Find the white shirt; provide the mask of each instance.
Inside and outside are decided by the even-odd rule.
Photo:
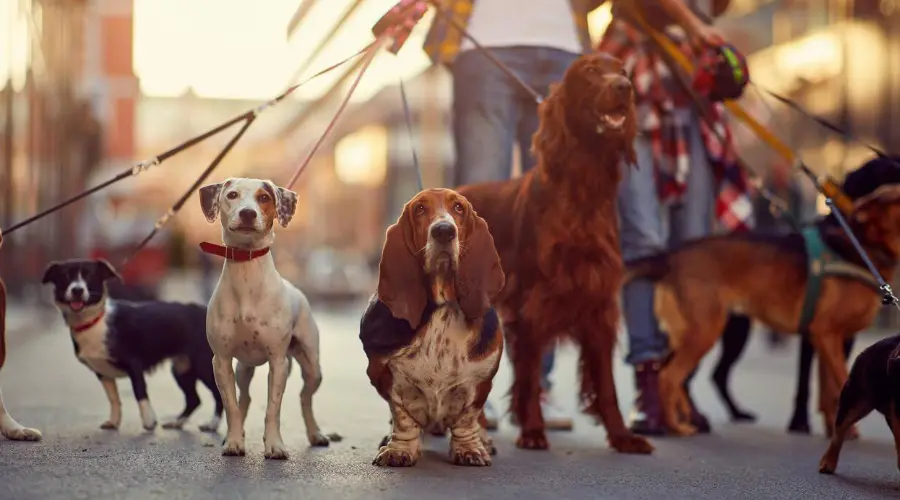
[[[475,0],[468,27],[469,32],[483,47],[538,46],[555,48],[580,54],[583,50],[574,21],[570,0]],[[474,48],[474,45],[464,36],[459,50],[464,51]]]

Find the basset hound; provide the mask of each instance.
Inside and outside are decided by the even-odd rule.
[[[380,466],[413,466],[420,457],[423,430],[434,423],[445,426],[451,430],[450,455],[456,465],[491,466],[492,442],[481,424],[482,411],[502,356],[503,336],[498,316],[491,303],[505,285],[505,277],[488,226],[464,197],[449,189],[429,189],[419,193],[406,204],[397,222],[388,228],[379,269],[377,290],[361,320],[360,339],[369,361],[367,373],[372,384],[389,404],[392,418],[392,433],[386,444],[381,447],[373,463]]]

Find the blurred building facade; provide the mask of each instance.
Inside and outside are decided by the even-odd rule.
[[[9,33],[9,51],[27,49],[28,57],[24,67],[14,68],[10,57],[10,78],[4,85],[4,142],[2,168],[4,190],[0,218],[6,227],[83,190],[92,173],[99,168],[132,161],[134,151],[134,110],[139,91],[132,69],[132,0],[17,0],[4,3],[10,8],[9,25],[0,30]],[[5,239],[0,269],[10,289],[15,292],[36,281],[48,260],[72,257],[84,203],[80,202],[16,232]],[[25,83],[18,88],[13,85],[13,74],[25,72]]]

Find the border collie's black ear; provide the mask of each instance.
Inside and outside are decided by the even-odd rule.
[[[97,259],[94,263],[99,276],[101,276],[104,282],[110,279],[117,279],[122,281],[121,275],[117,272],[113,266],[107,260],[103,259]]]
[[[56,279],[61,271],[61,263],[53,261],[49,264],[45,270],[41,283],[43,284],[54,283]]]

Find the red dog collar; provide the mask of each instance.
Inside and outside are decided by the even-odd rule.
[[[87,322],[77,326],[73,326],[72,329],[75,333],[79,333],[87,330],[94,326],[103,318],[105,314],[105,310],[101,310],[99,315],[93,319]]]
[[[269,252],[270,248],[268,247],[262,249],[252,250],[247,250],[224,246],[202,241],[200,245],[201,250],[207,253],[219,256],[229,260],[241,262],[245,261],[249,261],[265,255]]]

